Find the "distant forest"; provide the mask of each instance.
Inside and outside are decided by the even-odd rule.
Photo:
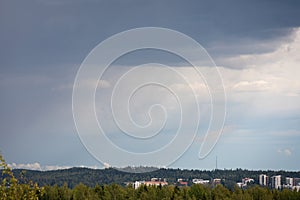
[[[162,169],[158,169],[155,171],[143,173],[133,173],[123,172],[113,168],[103,169],[75,168],[70,168],[70,169],[47,171],[39,171],[15,169],[13,172],[16,178],[22,183],[30,180],[42,186],[48,185],[52,186],[55,185],[62,186],[66,183],[69,188],[73,188],[77,185],[81,183],[87,186],[92,187],[99,185],[116,184],[124,186],[129,182],[148,180],[154,177],[159,178],[166,179],[169,185],[175,184],[179,178],[188,182],[188,185],[192,185],[192,179],[202,179],[211,180],[217,178],[222,179],[222,185],[231,190],[233,189],[237,182],[241,182],[245,177],[254,179],[254,184],[259,184],[258,176],[261,174],[265,174],[270,177],[276,175],[282,175],[282,180],[284,181],[286,177],[300,177],[300,172],[278,171],[271,171],[273,170],[266,171],[256,170],[234,169],[212,170],[204,170]],[[142,168],[132,168],[132,170],[139,171],[147,170],[147,168],[140,167]]]

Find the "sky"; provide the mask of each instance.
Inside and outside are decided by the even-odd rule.
[[[76,75],[89,53],[101,42],[114,35],[131,29],[145,27],[160,27],[178,31],[192,38],[204,47],[217,67],[202,66],[201,69],[208,79],[217,75],[212,70],[219,70],[226,96],[226,116],[219,141],[205,158],[199,159],[199,153],[211,116],[210,94],[203,79],[199,78],[191,65],[179,57],[167,52],[148,49],[132,52],[122,56],[104,73],[95,93],[95,112],[104,132],[111,142],[130,152],[145,153],[161,149],[176,136],[176,131],[182,126],[185,133],[177,144],[179,158],[171,162],[173,154],[162,153],[152,158],[156,161],[166,160],[166,167],[196,169],[215,169],[217,156],[218,168],[229,168],[299,170],[300,134],[300,9],[300,2],[295,0],[279,1],[275,0],[251,1],[178,1],[98,0],[27,0],[1,0],[0,8],[0,150],[7,162],[13,167],[48,170],[76,166],[86,166],[100,168],[110,165],[118,165],[123,158],[109,151],[103,151],[106,157],[100,162],[85,143],[81,141],[82,137],[76,128],[72,110],[72,94]],[[125,114],[127,104],[123,101],[135,86],[146,81],[162,81],[165,87],[154,85],[144,88],[133,94],[132,102],[129,102],[130,118]],[[84,106],[80,110],[80,115],[88,126],[91,120]],[[195,120],[201,115],[200,125],[195,138],[191,135]],[[191,90],[195,92],[200,106],[200,115],[196,111]],[[95,141],[100,147],[107,145],[107,141],[98,141],[91,135],[91,141]],[[93,83],[81,83],[86,90],[93,89]],[[188,114],[181,115],[178,102],[183,104],[183,108]],[[225,103],[216,97],[215,108]],[[130,135],[148,138],[134,141]],[[178,43],[177,48],[194,51]],[[190,139],[193,139],[191,146],[182,149]],[[189,84],[184,83],[179,75],[183,75]],[[175,90],[176,96],[172,95],[170,89]],[[147,164],[159,165],[157,162]]]

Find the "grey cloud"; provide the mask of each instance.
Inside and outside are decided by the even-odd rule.
[[[0,43],[2,47],[0,58],[2,71],[4,66],[21,67],[37,65],[44,68],[50,65],[55,68],[55,64],[79,63],[96,44],[113,34],[132,28],[144,26],[160,26],[181,31],[189,35],[208,48],[214,43],[231,40],[234,44],[240,38],[253,38],[257,40],[267,40],[289,34],[289,28],[300,26],[300,14],[299,9],[300,5],[299,1],[239,1],[235,0],[227,1],[190,1],[186,2],[176,1],[153,1],[149,2],[131,1],[77,1],[73,3],[69,1],[59,1],[65,3],[51,5],[38,0],[29,1],[1,1],[0,24],[2,28],[0,35]],[[212,52],[214,56],[223,52]]]

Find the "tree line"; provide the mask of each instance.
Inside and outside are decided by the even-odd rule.
[[[189,187],[167,186],[142,186],[136,189],[130,186],[125,187],[115,184],[90,187],[83,184],[80,184],[71,189],[64,185],[60,187],[56,185],[54,186],[45,186],[45,195],[40,199],[84,199],[107,200],[115,199],[116,200],[128,199],[133,200],[137,199],[146,200],[199,200],[251,200],[286,200],[288,199],[293,200],[300,199],[300,193],[295,191],[287,190],[277,191],[279,190],[271,190],[267,188],[256,186],[243,190],[237,187],[232,191],[219,184],[213,188],[199,184],[195,184]]]

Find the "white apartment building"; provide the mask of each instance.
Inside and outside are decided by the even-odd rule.
[[[268,178],[268,176],[264,174],[260,174],[262,175],[259,175],[259,184],[263,186],[268,186],[268,181],[269,183]]]
[[[198,179],[194,179],[191,181],[195,184],[208,184],[209,182],[209,180]]]
[[[277,189],[281,189],[281,185],[282,187],[281,182],[281,175],[275,175],[277,176],[272,176],[271,179],[271,187]]]
[[[289,177],[286,177],[286,185],[290,187],[294,186],[294,179]]]

